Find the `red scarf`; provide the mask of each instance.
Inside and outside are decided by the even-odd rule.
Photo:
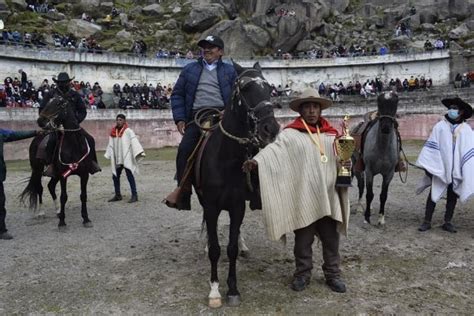
[[[128,124],[126,123],[125,122],[121,129],[119,129],[115,126],[113,127],[111,131],[110,136],[114,138],[117,137],[122,137],[126,129],[128,128]]]
[[[322,117],[320,117],[318,121],[318,124],[320,128],[320,133],[325,133],[334,134],[338,137],[339,133],[334,127],[333,128],[327,120]],[[284,128],[291,128],[296,129],[303,132],[307,132],[302,120],[301,116],[297,118],[292,122]],[[310,128],[311,133],[317,133],[317,129],[313,126],[308,124],[309,130]]]

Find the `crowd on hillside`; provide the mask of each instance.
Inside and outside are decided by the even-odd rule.
[[[31,11],[33,12],[42,13],[55,12],[56,10],[53,4],[50,4],[48,0],[27,0],[25,1],[26,5],[26,9]]]

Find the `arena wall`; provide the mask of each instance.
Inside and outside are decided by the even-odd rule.
[[[95,137],[97,150],[105,150],[108,142],[108,135],[115,122],[115,118],[118,113],[125,113],[130,126],[136,133],[145,148],[159,148],[167,146],[177,146],[181,138],[176,128],[169,110],[134,110],[122,111],[114,109],[89,111],[87,118],[82,125],[87,131]],[[403,139],[427,139],[432,127],[446,110],[439,102],[434,103],[415,105],[410,102],[400,102],[398,113],[399,130]],[[343,116],[347,114],[351,117],[350,126],[354,125],[361,121],[366,112],[376,109],[375,99],[370,102],[362,102],[356,106],[347,104],[338,104],[324,111],[324,116],[328,118],[331,123],[339,129]],[[0,112],[0,128],[18,130],[36,129],[37,109],[6,109],[2,108]],[[31,141],[25,140],[12,143],[5,143],[5,160],[22,159],[28,159],[28,148]],[[298,114],[288,109],[276,109],[275,114],[280,124],[284,126],[295,118]],[[471,125],[474,126],[474,121],[470,120]]]
[[[191,61],[186,59],[163,59],[141,58],[124,54],[94,54],[52,50],[30,49],[8,46],[0,46],[0,59],[1,75],[6,76],[18,77],[18,70],[23,69],[28,75],[29,79],[38,84],[45,78],[50,79],[60,72],[65,71],[80,81],[99,82],[104,91],[112,91],[112,87],[116,82],[122,86],[126,83],[151,83],[155,85],[159,82],[165,85],[174,84],[183,66]],[[293,90],[300,90],[305,87],[312,86],[317,87],[320,82],[329,83],[349,82],[358,80],[362,82],[378,77],[384,80],[399,78],[403,79],[412,76],[432,78],[434,85],[444,85],[450,82],[450,56],[447,50],[414,54],[390,54],[382,56],[370,56],[350,58],[305,59],[283,60],[260,59],[248,60],[235,60],[245,67],[250,67],[258,60],[267,80],[277,86],[280,84],[284,87],[287,83]]]

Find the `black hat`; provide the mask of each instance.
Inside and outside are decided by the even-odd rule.
[[[198,46],[201,47],[202,47],[203,44],[207,43],[211,45],[215,46],[221,49],[225,48],[224,47],[224,43],[222,39],[216,36],[212,35],[209,35],[202,39],[198,42]]]
[[[458,97],[454,97],[456,98],[446,98],[441,101],[443,105],[444,105],[448,108],[448,110],[451,105],[457,105],[458,107],[464,111],[463,118],[467,120],[468,119],[472,116],[473,112],[471,105],[467,103],[460,98]]]
[[[60,72],[62,73],[59,73],[57,79],[54,79],[53,77],[53,81],[58,83],[59,82],[69,82],[73,80],[74,78],[75,77],[69,78],[69,77],[68,73],[64,72]]]

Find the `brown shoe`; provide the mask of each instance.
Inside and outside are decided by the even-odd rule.
[[[107,201],[110,202],[120,201],[122,200],[122,196],[120,195],[116,195],[118,194],[114,195],[115,196]]]

